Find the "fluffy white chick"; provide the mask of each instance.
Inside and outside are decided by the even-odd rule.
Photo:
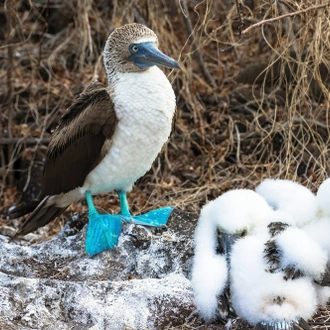
[[[317,281],[321,280],[326,270],[327,262],[327,253],[321,248],[319,244],[309,237],[307,233],[302,229],[295,227],[288,226],[269,241],[269,242],[279,255],[279,261],[278,268],[280,268],[286,273],[285,277],[289,279],[293,279],[297,277],[305,276],[309,277],[313,280]]]
[[[318,243],[322,249],[326,251],[328,255],[328,262],[330,259],[330,242],[329,238],[330,228],[330,179],[324,181],[320,186],[316,196],[307,188],[297,183],[287,180],[282,180],[266,179],[257,187],[256,191],[265,198],[271,206],[275,209],[289,212],[294,217],[295,221],[294,225],[304,229],[308,236]],[[330,274],[328,269],[322,278],[315,283],[315,287],[318,295],[318,303],[321,305],[325,304],[330,298]],[[308,256],[307,252],[304,256]]]
[[[330,233],[330,178],[322,183],[319,188],[316,196],[318,204],[319,211],[317,215],[312,222],[303,227],[310,237],[311,237],[323,248],[327,251],[328,255],[328,260],[330,260],[330,241],[329,237]]]
[[[269,265],[264,257],[265,243],[263,235],[252,235],[240,240],[234,245],[231,256],[230,285],[231,297],[233,306],[238,315],[257,328],[254,329],[265,329],[270,330],[281,329],[286,330],[293,329],[299,323],[304,324],[303,319],[307,319],[311,317],[316,310],[317,302],[316,294],[309,278],[303,277],[293,280],[285,280],[283,272],[273,272],[269,271]],[[311,329],[306,326],[300,329]]]
[[[325,271],[327,258],[325,252],[312,240],[306,234],[302,229],[292,227],[282,222],[274,222],[268,225],[268,235],[261,232],[253,235],[248,235],[244,238],[237,241],[234,245],[230,259],[230,289],[233,306],[238,315],[260,330],[293,329],[310,329],[308,325],[304,320],[312,316],[316,309],[318,301],[316,292],[313,283],[314,279],[320,279]],[[274,212],[271,218],[281,221],[291,219],[285,212]]]
[[[317,194],[317,199],[319,207],[321,212],[321,216],[329,216],[330,218],[330,202],[329,204],[330,198],[330,178],[329,178],[322,182],[322,183],[319,187]]]
[[[289,180],[275,179],[266,179],[256,188],[256,192],[265,198],[268,203],[272,206],[274,210],[278,210],[285,211],[292,215],[295,220],[296,226],[300,227],[305,225],[314,219],[318,211],[318,204],[316,196],[307,188],[300,184]]]
[[[315,284],[318,293],[319,299],[319,304],[323,305],[329,301],[330,297],[330,274],[329,270],[330,258],[330,241],[329,237],[330,233],[330,178],[324,181],[320,186],[316,195],[319,208],[318,214],[313,221],[307,224],[304,228],[305,232],[327,252],[328,269],[323,278]]]
[[[217,230],[226,227],[228,231],[240,235],[241,233],[236,232],[236,228],[243,229],[242,232],[253,231],[262,225],[264,227],[268,218],[273,211],[264,199],[253,191],[244,189],[239,189],[227,192],[207,204],[202,208],[198,224],[195,233],[195,253],[193,261],[192,274],[192,284],[195,295],[195,302],[201,317],[207,321],[214,319],[217,313],[218,303],[226,289],[228,276],[228,269],[226,259],[226,252],[219,246]],[[234,227],[230,226],[233,222]]]

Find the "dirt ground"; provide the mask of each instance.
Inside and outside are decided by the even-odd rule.
[[[38,197],[45,153],[52,129],[66,109],[90,82],[96,79],[107,82],[102,62],[102,52],[106,38],[113,29],[126,23],[135,22],[145,24],[154,30],[158,36],[161,50],[180,61],[183,69],[179,71],[166,71],[177,95],[177,119],[170,139],[148,173],[137,182],[128,197],[133,213],[145,212],[159,206],[172,205],[188,212],[198,211],[205,202],[232,188],[254,188],[265,178],[287,178],[301,183],[315,191],[323,180],[329,176],[330,152],[329,125],[330,9],[326,0],[285,0],[281,1],[255,0],[236,1],[222,0],[110,1],[74,0],[69,2],[62,0],[0,0],[0,189],[0,233],[12,235],[22,220],[8,220],[6,214],[8,207]],[[73,213],[86,211],[85,202],[69,206],[64,215],[30,237],[35,242],[51,238],[59,232],[67,218]],[[118,203],[115,192],[95,197],[95,205],[109,212],[118,212]],[[324,308],[311,324],[314,329],[326,329],[330,324],[328,310]],[[207,329],[197,320],[179,329]],[[264,24],[253,25],[268,19]]]

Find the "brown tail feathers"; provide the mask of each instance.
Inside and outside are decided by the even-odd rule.
[[[47,201],[50,196],[46,196],[44,199],[36,201],[36,200],[27,203],[21,206],[13,208],[8,211],[8,216],[13,219],[17,218],[26,214],[31,213],[31,214],[25,221],[15,234],[10,241],[11,241],[19,236],[23,236],[47,224],[58,216],[64,212],[67,207],[62,208],[55,205],[56,204],[47,205]]]

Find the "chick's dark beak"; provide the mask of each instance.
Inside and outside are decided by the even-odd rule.
[[[218,245],[218,252],[221,254],[228,255],[231,253],[232,249],[232,248],[235,243],[241,236],[240,234],[228,234],[219,230],[217,231]]]

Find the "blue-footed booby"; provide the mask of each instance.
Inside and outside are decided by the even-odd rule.
[[[173,207],[168,207],[151,211],[139,216],[131,216],[128,205],[126,195],[136,180],[147,172],[170,135],[176,104],[175,94],[168,79],[158,66],[180,69],[178,62],[161,52],[158,48],[157,36],[151,29],[139,24],[128,24],[114,30],[109,36],[104,49],[104,64],[108,79],[108,87],[96,81],[90,85],[67,110],[59,122],[53,134],[48,148],[44,170],[40,199],[10,210],[9,214],[14,218],[32,212],[15,235],[24,235],[48,223],[63,212],[70,204],[78,201],[85,196],[87,201],[89,212],[89,222],[86,237],[86,252],[91,255],[116,247],[121,230],[123,220],[134,223],[152,226],[165,225]],[[114,190],[118,192],[121,210],[120,215],[101,214],[97,212],[93,203],[92,195],[109,192]]]

